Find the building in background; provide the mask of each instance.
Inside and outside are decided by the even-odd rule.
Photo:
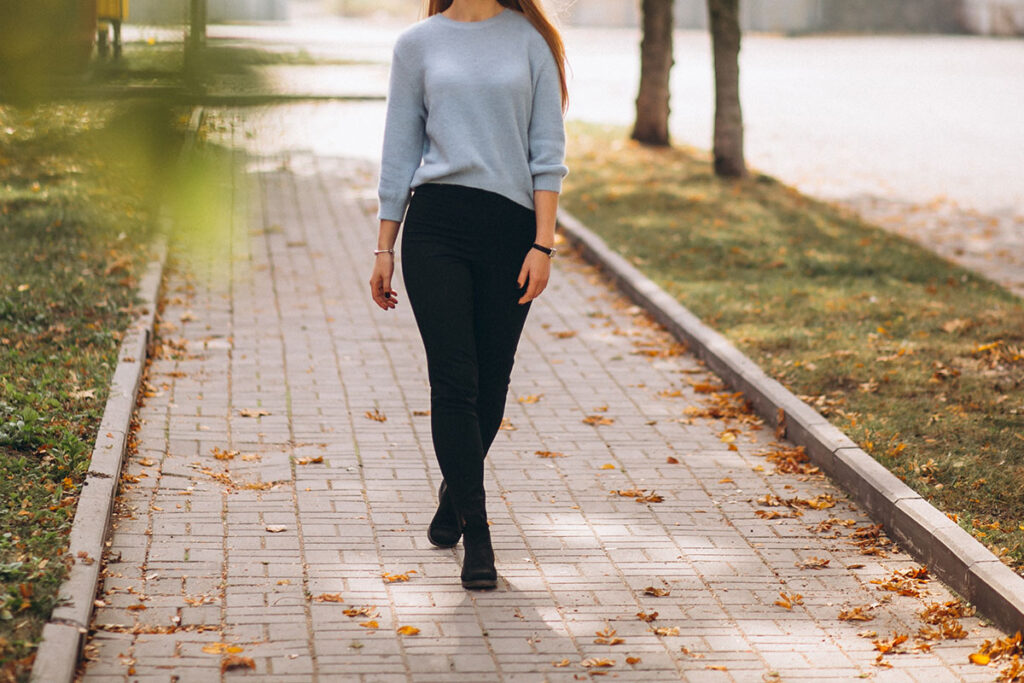
[[[965,32],[989,35],[1024,35],[1024,0],[867,0],[741,0],[741,23],[744,30],[789,33],[846,32],[871,33],[956,33]],[[639,14],[637,0],[578,0],[560,12],[564,23],[575,25],[610,26],[634,26],[638,24]],[[675,0],[676,25],[680,28],[703,29],[707,27],[706,0]],[[558,0],[551,3],[557,10]]]

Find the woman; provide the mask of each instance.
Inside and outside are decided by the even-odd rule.
[[[373,300],[385,311],[397,306],[397,293],[390,287],[394,266],[394,247],[403,218],[402,261],[404,282],[426,352],[431,395],[431,436],[442,475],[438,508],[428,530],[428,540],[437,547],[454,547],[462,536],[465,551],[460,580],[467,589],[494,589],[497,581],[486,510],[483,477],[483,460],[500,426],[516,347],[531,302],[545,289],[550,271],[558,196],[565,175],[563,114],[567,98],[564,49],[560,36],[535,0],[429,0],[428,17],[402,33],[394,48],[379,189],[380,228],[370,284]]]

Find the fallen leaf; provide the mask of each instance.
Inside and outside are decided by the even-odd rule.
[[[664,597],[670,595],[670,589],[658,588],[659,587],[648,586],[643,589],[644,594],[657,597]]]
[[[606,658],[586,658],[579,663],[585,668],[600,667],[611,667],[615,666],[615,660]]]
[[[410,578],[410,574],[416,573],[416,570],[408,570],[404,573],[398,574],[393,574],[385,572],[381,575],[385,583],[402,582],[407,582]]]
[[[718,483],[721,484],[735,483],[733,479],[729,477],[725,477],[725,478],[720,479]]]
[[[374,408],[372,411],[368,410],[364,413],[365,417],[371,420],[379,422],[384,422],[388,419],[384,414],[379,412],[378,408]]]
[[[728,671],[727,667],[723,665],[710,665],[710,664],[705,666],[705,669],[711,670],[722,671]]]
[[[556,662],[552,662],[552,666],[561,668],[566,667],[570,665],[570,660],[567,658]]]
[[[297,465],[319,464],[324,462],[324,456],[311,456],[309,457],[303,457],[296,460]]]
[[[518,402],[525,404],[534,404],[538,402],[543,396],[543,394],[534,394],[532,395],[527,395],[518,397]]]
[[[330,594],[328,593],[323,593],[312,598],[316,602],[324,602],[339,603],[344,602],[343,596],[339,593]]]
[[[614,423],[614,418],[610,418],[602,415],[589,415],[582,420],[583,423],[595,426],[602,425],[610,425]]]
[[[870,607],[862,606],[857,606],[840,612],[838,618],[844,621],[870,621],[874,619],[874,615],[868,614],[863,611],[866,609],[870,609]],[[871,633],[874,634],[873,630]]]
[[[249,657],[235,656],[226,657],[222,660],[221,667],[222,673],[232,670],[241,669],[246,669],[255,670],[255,664],[253,659]]]
[[[535,451],[535,454],[543,458],[547,458],[566,457],[564,453],[549,451],[537,450],[539,451]]]
[[[812,555],[811,557],[795,563],[795,566],[801,569],[824,569],[828,567],[830,560],[821,558]]]
[[[606,463],[606,464],[601,465],[600,469],[605,470],[611,470],[616,469],[615,465],[610,463]]]
[[[267,532],[274,533],[280,533],[286,531],[287,527],[284,525],[269,525],[265,527]]]
[[[414,626],[408,625],[398,627],[397,631],[399,634],[406,635],[415,635],[420,633],[420,629]]]
[[[615,645],[625,643],[624,639],[616,636],[616,630],[614,629],[606,628],[606,630],[594,632],[598,637],[593,640],[594,644],[600,644]]]
[[[379,623],[375,620],[368,620],[370,621],[359,622],[359,626],[370,629],[375,629],[379,628]]]
[[[230,460],[237,456],[239,452],[235,450],[229,451],[223,450],[217,447],[212,447],[211,452],[216,460]]]
[[[656,611],[648,613],[642,611],[635,614],[641,620],[649,623],[653,621],[657,618],[659,613]]]
[[[665,461],[669,464],[679,464],[680,461],[676,458],[672,456],[668,456]]]
[[[975,664],[984,666],[990,663],[991,659],[990,655],[979,653],[971,653],[968,657],[970,662]]]
[[[627,656],[625,660],[627,664],[634,665],[639,663],[642,661],[640,657]]]
[[[787,594],[784,592],[779,592],[780,599],[774,602],[775,605],[782,607],[790,611],[794,605],[803,605],[803,596],[800,594]]]
[[[552,332],[553,336],[559,339],[566,339],[574,337],[578,333],[573,330],[568,330],[564,331]]]
[[[876,638],[878,634],[876,630],[865,630],[857,633],[858,636],[864,638]]]
[[[499,428],[500,430],[509,431],[516,431],[517,429],[511,422],[508,418],[502,418]]]
[[[363,606],[358,608],[348,608],[343,610],[343,614],[350,617],[361,616],[373,617],[377,616],[377,611],[375,607],[369,606]]]
[[[272,414],[268,411],[260,409],[243,409],[239,411],[239,415],[243,417],[255,417],[268,416]]]
[[[670,627],[652,627],[651,631],[660,636],[678,636],[680,632],[679,626],[672,626]]]
[[[202,652],[210,654],[233,654],[243,652],[244,648],[226,643],[220,642],[215,642],[202,647]]]

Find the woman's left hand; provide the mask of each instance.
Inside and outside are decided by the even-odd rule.
[[[525,258],[521,270],[517,279],[517,283],[520,288],[528,284],[527,290],[519,300],[518,304],[524,304],[530,302],[542,293],[548,282],[551,268],[550,257],[539,250],[531,248]]]

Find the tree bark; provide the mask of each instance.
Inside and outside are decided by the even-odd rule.
[[[747,175],[743,147],[743,127],[739,88],[739,66],[738,62],[741,34],[739,23],[739,0],[708,0],[709,20],[712,41],[716,92],[713,149],[715,175],[727,177],[742,177]]]
[[[636,102],[636,120],[631,139],[650,145],[668,146],[670,142],[668,126],[670,89],[669,78],[673,60],[673,0],[642,0],[643,32],[641,47],[641,73],[639,93]]]

